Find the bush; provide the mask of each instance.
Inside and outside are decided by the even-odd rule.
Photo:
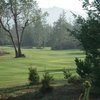
[[[70,71],[67,69],[63,69],[64,78],[67,79],[72,75]]]
[[[75,60],[77,68],[77,72],[80,76],[82,79],[88,80],[92,82],[92,86],[93,84],[95,87],[99,87],[100,89],[100,52],[93,50],[95,51],[90,51],[93,53],[88,54],[90,53],[87,53],[85,59],[83,61],[79,59],[76,58]]]
[[[76,58],[75,61],[77,68],[77,73],[83,78],[87,78],[91,77],[92,69],[92,64],[89,56],[86,56],[85,60],[83,61],[81,60]]]
[[[81,83],[82,80],[81,79],[78,75],[73,75],[68,78],[68,83],[71,83],[76,84]]]
[[[29,70],[29,79],[28,77],[30,84],[30,85],[34,85],[39,83],[39,76],[36,68],[34,68],[30,67]]]
[[[50,75],[49,72],[45,72],[43,76],[43,78],[41,82],[42,82],[42,86],[40,90],[42,93],[47,93],[52,91],[53,89],[52,85],[51,87],[50,85],[53,80],[55,80],[52,78],[54,77]]]

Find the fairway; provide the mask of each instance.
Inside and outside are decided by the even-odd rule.
[[[84,53],[82,51],[76,50],[62,50],[60,51],[58,50],[54,51],[49,49],[51,48],[37,49],[24,49],[22,50],[23,52],[26,56],[25,58],[14,58],[14,52],[13,48],[9,47],[0,47],[0,50],[3,50],[11,53],[3,56],[0,56],[0,88],[5,88],[11,86],[21,85],[24,84],[28,84],[28,69],[29,67],[33,67],[37,68],[37,69],[41,77],[43,73],[43,71],[48,70],[49,70],[51,74],[53,74],[55,79],[62,79],[63,77],[63,75],[60,70],[63,70],[61,69],[66,68],[74,70],[76,68],[75,65],[74,59],[77,57],[80,58],[84,58]]]

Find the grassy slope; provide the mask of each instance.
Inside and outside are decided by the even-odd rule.
[[[65,68],[74,69],[75,69],[75,66],[74,61],[75,57],[83,58],[84,56],[82,52],[78,50],[70,50],[56,51],[52,51],[48,48],[42,49],[23,49],[23,52],[26,56],[26,58],[17,58],[19,59],[14,58],[14,52],[12,48],[8,47],[0,47],[0,49],[2,49],[8,52],[10,52],[10,55],[0,56],[0,87],[5,87],[18,85],[25,84],[29,81],[27,80],[28,76],[28,68],[31,66],[35,67],[39,70],[37,71],[52,70],[57,70]],[[59,79],[63,78],[63,74],[61,73],[57,73],[51,72],[53,73],[55,78],[58,79]],[[41,75],[41,72],[38,73]]]

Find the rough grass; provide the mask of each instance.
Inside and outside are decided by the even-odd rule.
[[[14,58],[14,52],[12,47],[0,47],[3,51],[6,51],[10,53],[10,54],[2,56],[0,56],[0,88],[3,88],[10,87],[18,85],[27,84],[28,82],[28,68],[32,66],[32,67],[36,67],[39,72],[40,76],[42,76],[42,73],[46,70],[50,71],[54,76],[54,78],[58,80],[63,78],[63,75],[61,71],[63,68],[67,68],[72,70],[72,72],[75,72],[75,65],[74,61],[75,57],[84,58],[84,55],[82,51],[76,50],[70,50],[54,51],[50,50],[50,48],[38,49],[24,49],[22,50],[23,52],[26,56],[25,58]]]

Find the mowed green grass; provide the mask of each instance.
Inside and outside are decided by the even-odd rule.
[[[72,69],[74,70],[76,68],[75,63],[74,61],[75,57],[82,58],[84,58],[84,53],[82,51],[76,50],[60,50],[62,51],[56,50],[54,51],[49,48],[39,49],[22,49],[23,53],[27,56],[24,58],[14,58],[14,52],[13,48],[9,47],[0,47],[0,51],[1,49],[5,51],[9,52],[11,53],[3,56],[0,56],[0,88],[4,88],[12,86],[20,85],[24,84],[28,84],[28,69],[29,67],[33,67],[37,68],[37,69],[41,77],[43,73],[42,71],[49,70],[50,70],[50,73],[53,74],[55,79],[61,79],[63,78],[63,74],[58,70],[62,70],[64,68]]]

